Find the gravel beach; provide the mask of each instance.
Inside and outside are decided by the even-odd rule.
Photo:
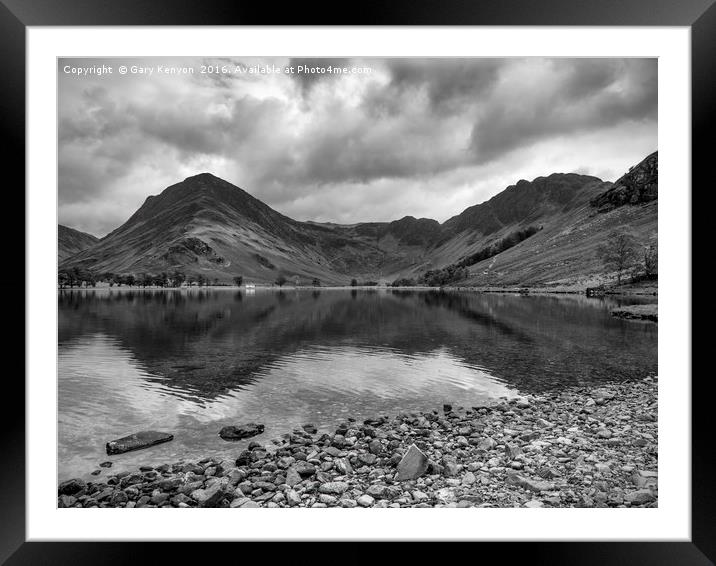
[[[333,434],[319,434],[310,423],[277,439],[267,440],[258,436],[232,460],[203,459],[197,462],[181,462],[142,466],[139,470],[112,475],[110,462],[98,463],[97,482],[71,478],[58,486],[58,507],[345,507],[657,507],[658,498],[657,377],[652,375],[640,381],[585,387],[569,387],[559,392],[530,395],[484,407],[443,406],[429,412],[382,416],[360,422],[350,419],[338,424]]]

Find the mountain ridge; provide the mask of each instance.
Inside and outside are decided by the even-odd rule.
[[[591,201],[592,206],[596,207],[601,212],[606,212],[627,204],[637,204],[649,202],[658,199],[658,152],[653,152],[636,165],[630,168],[628,172],[617,180],[612,188]]]
[[[169,186],[156,195],[149,196],[126,222],[90,246],[61,261],[62,269],[80,267],[98,272],[129,273],[154,273],[176,269],[227,282],[235,275],[242,275],[247,281],[272,282],[279,275],[299,280],[318,279],[326,283],[345,284],[353,278],[389,281],[400,276],[412,277],[423,271],[447,265],[502,238],[511,231],[532,226],[547,226],[549,235],[564,219],[583,221],[592,201],[609,192],[615,185],[593,176],[574,173],[555,173],[528,181],[522,179],[486,201],[470,207],[441,223],[433,219],[408,216],[389,222],[361,222],[349,225],[295,220],[275,210],[239,187],[210,173],[201,173]]]

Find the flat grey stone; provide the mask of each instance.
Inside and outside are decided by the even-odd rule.
[[[173,435],[166,433],[154,431],[142,431],[137,433],[115,440],[106,443],[106,451],[108,455],[122,454],[127,452],[144,448],[173,440]]]

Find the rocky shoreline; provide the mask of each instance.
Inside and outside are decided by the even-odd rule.
[[[58,507],[314,507],[656,507],[658,502],[657,377],[651,376],[639,381],[588,387],[570,387],[558,392],[532,395],[483,407],[444,407],[440,410],[369,419],[361,423],[351,419],[339,425],[333,434],[318,435],[312,424],[266,443],[255,440],[232,461],[211,459],[140,467],[137,472],[122,472],[97,482],[73,479],[59,483]]]
[[[616,317],[631,320],[643,320],[655,322],[658,322],[658,305],[654,304],[646,304],[642,305],[634,305],[624,306],[612,309],[611,314]]]

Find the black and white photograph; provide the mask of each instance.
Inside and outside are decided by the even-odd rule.
[[[634,57],[345,57],[307,58],[224,56],[211,57],[57,58],[57,508],[658,508],[658,59]]]

